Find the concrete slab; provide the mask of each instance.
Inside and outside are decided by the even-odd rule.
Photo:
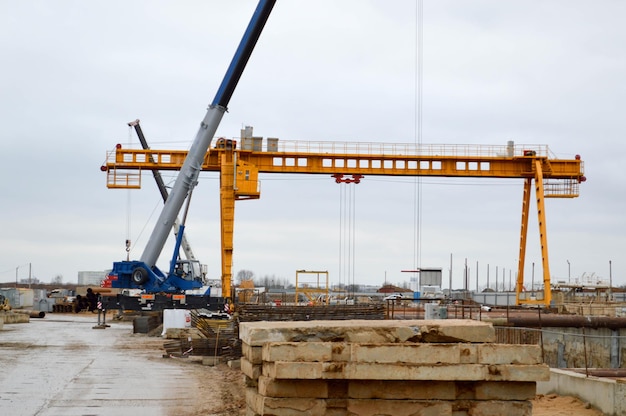
[[[306,415],[340,415],[379,416],[383,415],[404,416],[473,416],[477,415],[486,416],[532,416],[532,405],[530,401],[503,400],[457,400],[396,400],[374,399],[326,399],[304,398],[279,398],[267,397],[260,394],[253,388],[247,388],[246,393],[246,402],[249,408],[248,414],[255,415],[291,416]]]
[[[353,399],[428,400],[532,400],[536,394],[536,382],[464,382],[442,381],[382,380],[352,380],[346,381],[324,380],[277,380],[262,376],[258,380],[258,391],[262,396],[281,398],[335,398],[340,396]]]
[[[240,324],[240,339],[251,347],[260,346],[269,342],[340,342],[369,343],[440,342],[474,342],[479,343],[495,341],[495,331],[490,323],[471,320],[366,320],[332,321],[246,322]]]
[[[110,416],[133,416],[144,414],[163,416],[174,414],[192,414],[197,396],[181,366],[173,360],[160,358],[162,354],[157,345],[164,340],[154,337],[154,349],[146,348],[146,335],[132,333],[132,322],[111,322],[111,327],[101,330],[92,329],[97,319],[97,315],[60,315],[48,314],[43,320],[31,320],[29,324],[6,325],[0,335],[0,414],[15,416],[72,416],[87,415]]]
[[[255,363],[279,361],[336,362],[387,363],[426,364],[522,364],[529,365],[542,363],[541,352],[539,345],[478,344],[462,343],[431,343],[373,344],[369,343],[361,344],[338,342],[274,342],[265,344],[262,348],[262,360]]]
[[[262,374],[267,377],[278,379],[332,379],[355,380],[425,380],[452,381],[508,381],[525,382],[547,380],[551,377],[548,365],[514,365],[460,364],[450,365],[428,364],[420,365],[337,362],[324,363],[320,362],[281,362],[264,362],[262,366]],[[245,375],[250,375],[244,371]]]

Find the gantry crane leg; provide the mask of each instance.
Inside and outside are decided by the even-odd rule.
[[[537,159],[535,161],[535,179],[536,201],[537,209],[542,261],[544,289],[544,297],[543,302],[545,306],[550,306],[551,302],[551,291],[550,274],[548,252],[547,232],[546,223],[544,190],[543,181],[542,164],[541,160]]]
[[[527,178],[524,183],[523,199],[522,204],[522,215],[521,224],[520,241],[517,278],[516,289],[516,305],[520,305],[521,303],[520,295],[524,288],[524,270],[527,239],[528,225],[528,220],[530,200],[531,186],[532,178]]]
[[[532,177],[525,180],[522,213],[518,267],[518,271],[516,289],[516,304],[535,304],[542,303],[546,306],[550,306],[551,302],[551,288],[549,262],[548,253],[547,234],[544,195],[542,164],[541,160],[537,159],[534,161],[535,181],[535,189],[539,231],[541,250],[544,288],[542,301],[529,300],[525,298],[523,300],[520,295],[523,289],[525,260],[528,226],[528,220]]]
[[[231,299],[232,266],[233,248],[234,221],[235,209],[235,167],[234,152],[230,151],[225,151],[221,153],[220,176],[220,198],[221,220],[221,246],[222,274],[221,278],[222,288],[222,297]]]

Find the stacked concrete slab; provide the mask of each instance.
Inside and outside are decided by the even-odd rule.
[[[247,416],[268,415],[284,416],[307,415],[346,416],[350,415],[437,416],[531,416],[537,381],[550,379],[549,367],[541,363],[539,346],[495,344],[495,333],[491,324],[469,320],[387,320],[383,321],[353,320],[339,321],[249,322],[240,324],[243,356],[240,364],[246,380]]]

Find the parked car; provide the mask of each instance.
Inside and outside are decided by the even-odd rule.
[[[487,305],[481,305],[481,309],[482,311],[486,311],[488,312],[492,310],[492,307]]]
[[[382,299],[385,301],[394,300],[398,300],[403,299],[403,295],[399,293],[395,293],[397,294],[392,294],[387,296]]]

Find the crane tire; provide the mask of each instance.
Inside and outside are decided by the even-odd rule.
[[[133,270],[131,277],[132,282],[137,285],[141,285],[145,283],[148,279],[148,273],[146,269],[142,267],[137,267],[137,268]]]

